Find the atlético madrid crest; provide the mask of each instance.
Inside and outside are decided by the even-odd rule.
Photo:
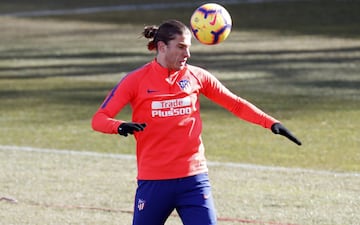
[[[139,211],[142,211],[144,209],[146,201],[142,199],[138,199],[138,203],[137,206]]]
[[[178,83],[178,84],[183,91],[187,91],[191,90],[191,88],[190,81],[188,80],[180,80]]]

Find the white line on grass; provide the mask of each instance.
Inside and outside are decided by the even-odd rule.
[[[201,1],[191,2],[169,3],[159,3],[137,4],[130,4],[110,6],[89,7],[81,8],[70,9],[48,10],[29,11],[23,12],[14,12],[10,13],[0,14],[0,16],[30,17],[53,16],[65,15],[82,14],[86,14],[104,12],[120,11],[149,10],[163,9],[174,8],[179,8],[196,7],[205,2]],[[295,0],[223,0],[218,3],[224,4],[228,4],[228,5],[232,4],[251,3],[251,4],[256,3],[268,2],[291,1]]]
[[[352,172],[338,172],[322,170],[315,170],[300,168],[292,168],[272,166],[267,166],[252,164],[241,163],[223,162],[208,161],[208,165],[214,167],[219,166],[236,168],[240,168],[252,170],[271,171],[275,171],[293,173],[308,173],[321,175],[325,175],[346,177],[360,177],[360,173]],[[135,160],[135,156],[128,154],[120,154],[102,153],[86,151],[81,151],[62,149],[63,150],[58,149],[40,148],[25,146],[0,145],[0,150],[5,151],[33,152],[41,153],[58,154],[77,155],[82,156],[101,157],[110,158],[131,160]]]

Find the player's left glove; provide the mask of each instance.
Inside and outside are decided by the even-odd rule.
[[[286,137],[298,145],[299,145],[303,144],[286,128],[280,123],[274,123],[271,127],[271,129],[274,134],[278,134],[282,135]]]

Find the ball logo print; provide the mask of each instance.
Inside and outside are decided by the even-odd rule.
[[[214,18],[212,22],[210,22],[210,25],[214,26],[216,24],[216,20],[217,16],[215,13]]]
[[[217,44],[227,39],[231,31],[232,25],[232,20],[230,15],[226,9],[222,6],[218,4],[214,3],[208,3],[202,5],[195,10],[192,15],[190,22],[191,30],[194,36],[200,43],[208,45],[212,45]]]

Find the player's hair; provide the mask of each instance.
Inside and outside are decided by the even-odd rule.
[[[176,35],[182,35],[187,32],[190,32],[189,28],[186,25],[179,21],[175,20],[170,20],[163,22],[159,27],[155,25],[147,26],[145,27],[143,32],[142,33],[144,37],[148,39],[153,39],[148,42],[147,47],[149,51],[156,50],[157,50],[157,43],[160,41],[164,42],[167,45],[169,41],[175,39]]]

